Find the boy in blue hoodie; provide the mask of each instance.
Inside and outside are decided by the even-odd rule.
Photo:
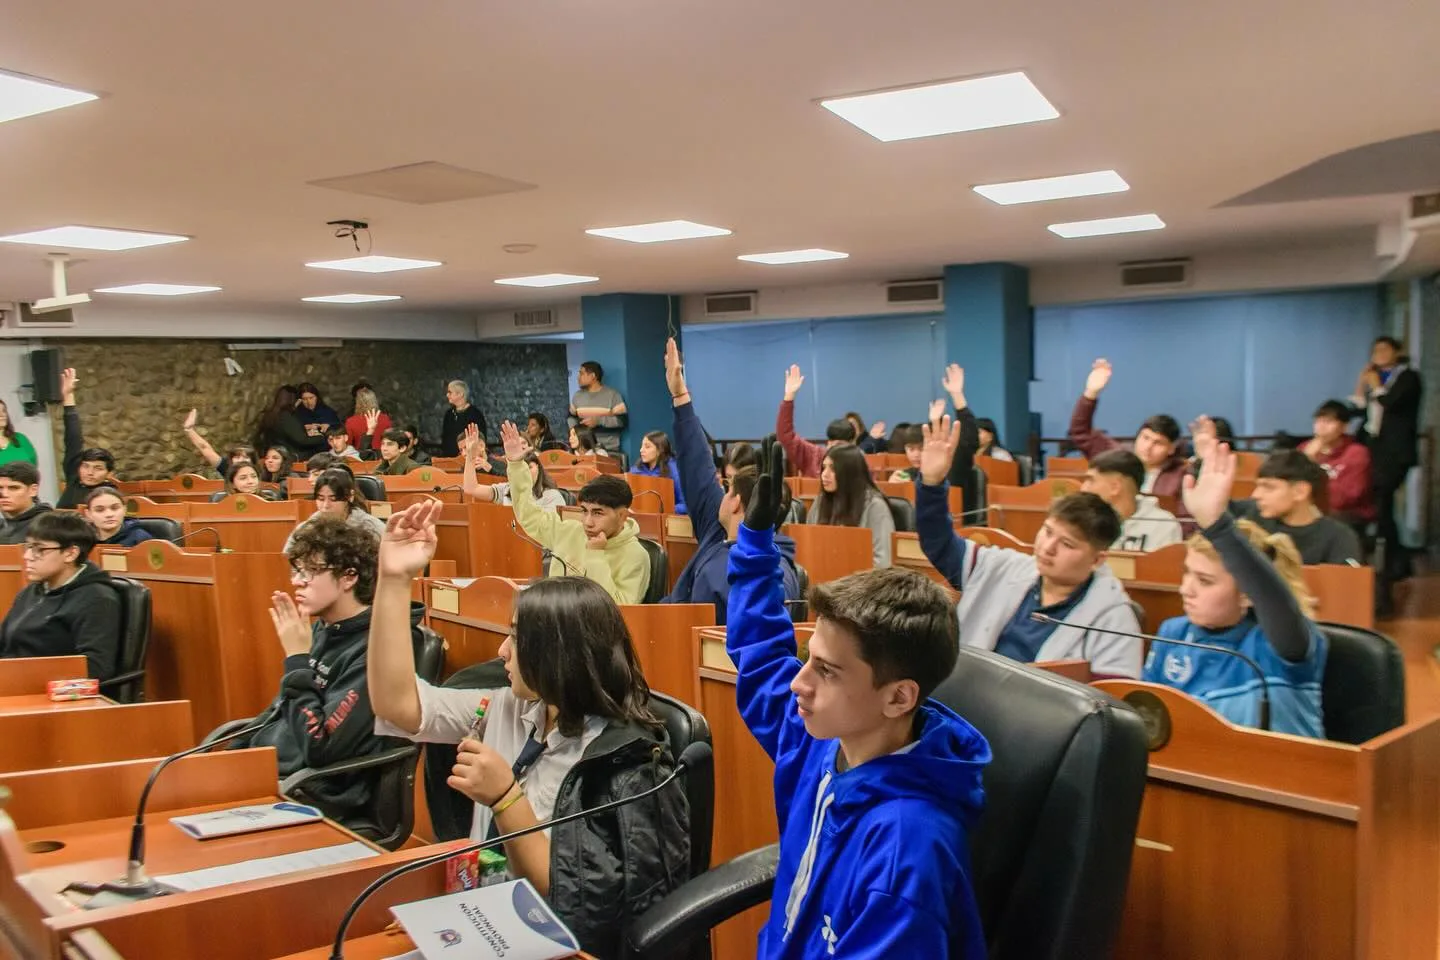
[[[813,588],[811,602],[817,621],[804,663],[797,656],[795,632],[783,605],[779,554],[772,535],[782,518],[784,452],[773,437],[765,442],[761,474],[730,556],[728,651],[737,666],[737,705],[752,734],[775,762],[774,790],[781,840],[771,914],[758,942],[758,960],[796,960],[826,957],[983,960],[987,950],[970,879],[969,830],[983,805],[982,770],[992,754],[978,730],[928,695],[953,671],[958,654],[958,630],[952,606],[942,588],[917,573],[897,568],[867,571]]]
[[[736,470],[723,487],[717,476],[710,445],[689,393],[677,344],[672,337],[667,343],[665,362],[667,384],[674,408],[673,437],[679,473],[679,492],[689,506],[693,534],[697,542],[696,553],[682,570],[671,593],[661,600],[665,603],[714,603],[718,625],[726,624],[728,587],[728,557],[759,474],[753,465]],[[781,568],[785,601],[801,598],[795,558],[795,543],[791,537],[777,533],[773,539],[782,556]]]

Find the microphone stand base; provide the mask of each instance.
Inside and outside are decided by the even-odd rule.
[[[101,909],[107,907],[126,904],[168,895],[179,892],[177,889],[148,878],[138,883],[132,883],[124,880],[110,881],[95,884],[80,882],[70,884],[63,892],[73,891],[91,895],[89,900],[83,904],[83,909]]]

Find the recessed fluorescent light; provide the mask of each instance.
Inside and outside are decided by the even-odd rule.
[[[1075,238],[1155,230],[1165,228],[1165,223],[1154,213],[1128,216],[1053,224],[1047,228],[1061,237]]]
[[[976,186],[972,190],[997,204],[1008,205],[1123,192],[1129,189],[1128,183],[1113,169],[1088,173]]]
[[[193,285],[161,283],[136,283],[120,286],[95,289],[96,293],[163,296],[178,296],[221,291],[219,286]]]
[[[849,254],[821,248],[809,248],[768,253],[741,255],[736,259],[749,262],[778,265],[842,259],[848,258]]]
[[[729,235],[733,232],[728,229],[701,224],[685,220],[668,221],[616,227],[589,229],[586,234],[638,243],[650,243]]]
[[[401,300],[399,295],[387,295],[352,293],[343,294],[306,297],[302,298],[303,302],[346,304],[353,304]]]
[[[82,226],[69,225],[2,237],[0,242],[37,245],[55,248],[69,248],[112,251],[132,249],[187,241],[188,237],[182,236]]]
[[[345,259],[311,262],[305,265],[314,268],[369,273],[384,273],[441,266],[442,262],[373,255]]]
[[[879,140],[889,142],[1055,119],[1059,113],[1022,71],[999,75],[877,92],[821,101],[822,106]]]
[[[55,110],[98,99],[95,94],[63,87],[52,83],[14,74],[0,73],[0,123]]]
[[[496,284],[531,287],[550,287],[563,285],[596,282],[600,279],[594,276],[573,275],[561,273],[553,273],[501,279],[495,280]]]

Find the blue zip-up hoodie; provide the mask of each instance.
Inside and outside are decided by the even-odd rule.
[[[98,541],[97,545],[116,545],[126,547],[130,547],[154,538],[142,528],[134,518],[126,517],[122,522],[121,527],[110,538]]]
[[[987,950],[971,883],[968,831],[983,807],[982,769],[991,759],[989,745],[975,728],[937,701],[927,700],[917,715],[918,739],[904,749],[842,772],[837,769],[838,741],[818,741],[807,734],[789,686],[800,669],[793,627],[783,607],[779,573],[780,557],[771,533],[742,527],[731,553],[727,649],[737,666],[737,705],[749,729],[775,763],[774,789],[781,840],[771,915],[760,937],[757,960],[805,960],[825,958],[927,960],[984,960]]]
[[[682,515],[687,514],[688,510],[683,491],[681,480],[681,474],[676,457],[671,457],[665,475],[672,480],[675,490],[675,513]],[[630,469],[630,474],[658,477],[662,475],[660,469],[655,466],[650,466],[637,462]]]
[[[680,574],[671,593],[661,601],[667,603],[712,603],[716,609],[717,624],[725,625],[729,592],[728,569],[731,544],[719,519],[719,510],[725,493],[716,477],[714,462],[705,432],[691,402],[674,407],[672,435],[679,472],[678,498],[681,491],[692,508],[689,515],[697,545],[696,552]],[[789,536],[776,534],[775,542],[783,557],[782,571],[785,600],[801,598],[795,559],[795,542]]]

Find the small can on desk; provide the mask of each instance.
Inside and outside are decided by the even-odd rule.
[[[77,678],[79,679],[53,680],[47,682],[47,691],[50,701],[67,701],[99,697],[99,680],[91,678]]]

